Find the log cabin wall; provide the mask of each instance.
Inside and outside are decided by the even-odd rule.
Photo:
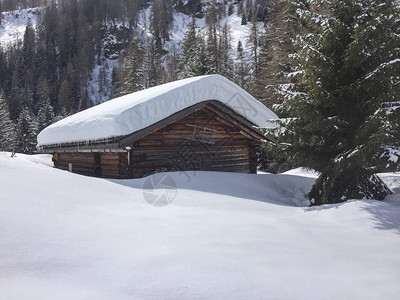
[[[56,152],[53,156],[54,167],[64,170],[67,170],[84,175],[97,176],[101,176],[100,161],[100,155],[96,153],[88,153],[66,152],[62,152],[60,153]]]
[[[120,170],[121,166],[120,153],[101,153],[101,175],[102,177],[111,178],[125,178],[121,176]]]
[[[246,136],[238,127],[220,117],[214,112],[205,107],[179,120],[135,141],[129,145],[132,149],[130,171],[128,164],[124,170],[122,163],[120,172],[134,178],[146,176],[153,173],[163,171],[180,171],[195,170],[218,171],[249,173],[256,173],[257,165],[256,148],[259,142]]]
[[[256,148],[260,145],[260,141],[252,137],[247,133],[233,120],[228,117],[224,118],[222,113],[209,106],[205,106],[174,122],[127,144],[122,144],[120,148],[131,147],[130,164],[128,160],[128,152],[99,152],[91,153],[73,152],[56,152],[53,159],[55,167],[68,171],[72,165],[72,172],[85,175],[109,178],[137,178],[164,171],[191,171],[195,170],[237,172],[246,173],[257,173],[257,161]]]
[[[129,176],[128,172],[130,168],[128,167],[127,154],[125,153],[90,153],[68,152],[57,152],[53,155],[54,167],[65,170],[84,175],[111,178],[128,178]]]

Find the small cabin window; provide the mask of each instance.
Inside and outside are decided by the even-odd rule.
[[[215,135],[217,131],[218,130],[202,126],[190,124],[186,124],[186,126],[193,128],[193,132],[191,137],[187,137],[185,138],[193,141],[197,141],[203,143],[214,145],[215,143]]]

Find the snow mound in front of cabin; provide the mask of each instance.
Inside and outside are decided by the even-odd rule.
[[[198,103],[209,100],[216,100],[223,103],[256,125],[263,128],[273,128],[277,126],[270,121],[278,119],[275,114],[244,90],[221,75],[207,75],[181,80],[161,85],[114,99],[68,117],[44,129],[38,136],[38,146],[78,141],[94,140],[127,135],[147,127],[168,117],[173,114]]]
[[[260,175],[213,172],[159,173],[172,178],[177,183],[172,204],[162,208],[149,205],[145,198],[148,193],[164,193],[166,188],[156,184],[154,190],[143,186],[150,180],[157,184],[157,174],[141,179],[115,180],[87,177],[49,167],[52,158],[48,155],[30,156],[18,154],[16,158],[0,152],[0,290],[3,299],[263,299],[267,298],[286,299],[397,299],[400,292],[400,174],[381,174],[395,192],[384,201],[362,200],[318,207],[295,207],[295,202],[304,199],[303,193],[313,184],[314,178],[302,176],[303,170],[293,171],[297,175],[284,174],[280,175],[264,174]]]
[[[291,175],[300,176],[305,177],[316,178],[320,175],[319,174],[318,172],[314,170],[301,167],[294,169],[285,172],[282,174]]]

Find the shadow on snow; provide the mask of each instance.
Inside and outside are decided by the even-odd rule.
[[[305,197],[315,179],[293,175],[277,174],[244,174],[219,172],[199,171],[191,172],[172,172],[152,174],[152,179],[156,176],[170,176],[176,184],[177,190],[177,197],[179,197],[179,190],[189,190],[222,195],[270,203],[273,204],[287,206],[308,206],[308,201]],[[136,189],[143,189],[147,176],[146,178],[121,180],[117,179],[106,179],[111,182]],[[163,186],[159,186],[155,189],[163,189]]]

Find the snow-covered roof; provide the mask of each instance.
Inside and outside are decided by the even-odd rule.
[[[277,126],[270,120],[277,119],[276,115],[242,88],[220,75],[207,75],[176,81],[147,89],[117,98],[111,100],[68,117],[45,128],[38,136],[38,146],[71,142],[95,140],[127,135],[140,130],[166,118],[173,114],[198,103],[209,100],[216,100],[223,103],[256,125],[263,128],[272,128]]]

